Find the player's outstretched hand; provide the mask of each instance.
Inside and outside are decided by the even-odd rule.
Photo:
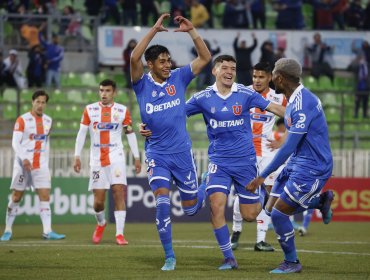
[[[140,123],[139,126],[139,132],[142,136],[146,137],[150,137],[152,134],[151,130],[149,130],[145,129],[146,124]]]
[[[170,14],[169,13],[165,13],[163,14],[159,17],[157,21],[153,27],[157,32],[164,32],[162,31],[168,32],[168,28],[167,30],[163,25],[163,20],[170,17]]]
[[[179,28],[175,29],[174,32],[188,32],[193,29],[194,29],[194,27],[193,25],[189,20],[182,16],[177,16],[174,18],[175,22],[179,24]]]
[[[81,169],[81,162],[79,157],[75,157],[74,170],[75,172],[79,173]]]
[[[246,191],[247,190],[251,192],[254,192],[264,181],[265,179],[262,177],[258,176],[258,177],[254,179],[250,182],[249,183],[246,187]]]
[[[277,140],[273,140],[267,139],[268,143],[265,145],[271,150],[269,151],[273,151],[280,148],[282,144],[282,141]]]
[[[135,170],[136,174],[139,174],[141,171],[141,163],[140,159],[135,159]]]

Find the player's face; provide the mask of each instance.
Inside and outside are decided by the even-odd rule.
[[[110,85],[108,86],[104,86],[100,85],[99,90],[99,91],[101,102],[103,105],[107,105],[112,104],[114,100],[115,92],[114,88]]]
[[[46,96],[39,96],[34,100],[32,102],[32,113],[38,116],[42,116],[43,114],[43,112],[46,106]]]
[[[227,87],[231,87],[234,82],[235,82],[236,72],[236,63],[232,61],[223,61],[222,63],[218,63],[213,69],[212,73],[216,78],[217,82],[222,84]]]
[[[266,71],[257,70],[253,70],[253,89],[258,92],[260,93],[264,92],[268,87],[269,89],[269,84],[271,80],[271,74],[266,72]]]
[[[158,57],[154,62],[148,62],[148,65],[152,74],[153,79],[157,82],[163,82],[170,76],[171,66],[172,66],[171,59],[170,55],[167,53],[161,53]]]
[[[284,89],[282,81],[283,81],[283,77],[279,74],[273,71],[272,76],[272,82],[274,83],[275,87],[275,91],[276,93],[280,94],[284,93]]]

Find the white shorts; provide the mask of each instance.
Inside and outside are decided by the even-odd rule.
[[[110,185],[120,184],[127,185],[126,166],[125,162],[120,162],[118,163],[114,163],[110,165],[104,167],[98,166],[91,167],[90,172],[89,187],[89,191],[96,189],[110,189]]]
[[[276,171],[272,173],[266,178],[265,177],[265,182],[264,182],[266,186],[273,186],[275,182],[276,179],[281,172],[283,168],[284,168],[286,164],[284,163],[283,165],[279,167]],[[257,164],[259,172],[260,173],[270,164],[273,159],[273,157],[263,157],[257,156]]]
[[[29,172],[24,169],[22,164],[17,158],[14,162],[13,173],[12,180],[10,188],[11,189],[19,191],[24,191],[29,188],[33,188],[37,189],[42,188],[46,188],[51,189],[51,178],[49,168],[36,169]]]

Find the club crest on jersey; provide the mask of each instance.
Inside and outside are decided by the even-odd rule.
[[[211,112],[213,115],[216,111],[216,108],[215,107],[211,107]]]
[[[234,105],[232,106],[234,115],[241,115],[242,111],[242,105]]]
[[[176,94],[176,90],[174,85],[169,85],[165,88],[168,95],[172,96]]]
[[[157,95],[157,91],[152,91],[152,97],[156,97]]]

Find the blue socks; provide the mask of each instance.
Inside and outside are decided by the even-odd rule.
[[[229,231],[227,226],[226,224],[220,228],[216,229],[214,229],[214,233],[217,240],[220,248],[224,256],[224,259],[229,258],[233,258],[234,260],[234,255],[233,255],[230,242]]]
[[[283,251],[284,252],[285,260],[291,262],[295,262],[298,260],[297,257],[295,245],[294,240],[294,230],[291,222],[288,215],[281,212],[274,207],[271,212],[271,217],[272,221],[275,231],[278,236],[278,240]]]
[[[309,225],[312,218],[313,213],[314,209],[308,209],[306,213],[305,211],[303,217],[303,222],[302,226],[306,229],[307,229]]]
[[[192,216],[196,214],[202,207],[205,197],[205,190],[206,186],[203,182],[199,187],[198,189],[197,198],[197,202],[195,205],[187,207],[183,207],[183,209],[184,213],[188,216]]]
[[[174,252],[172,246],[172,226],[170,216],[170,200],[168,195],[158,195],[156,203],[156,221],[157,229],[163,248],[165,252],[165,258],[175,257]]]

